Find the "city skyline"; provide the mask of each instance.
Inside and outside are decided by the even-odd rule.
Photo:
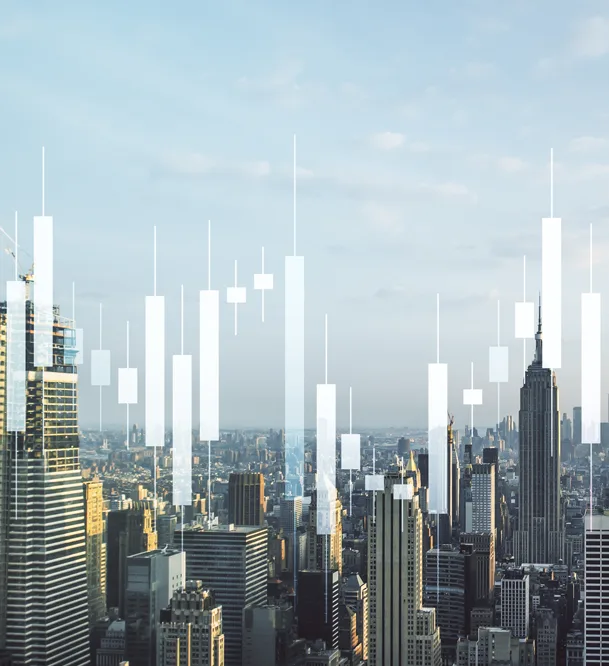
[[[542,2],[535,9],[520,3],[491,11],[474,2],[434,18],[455,56],[450,67],[416,35],[430,20],[425,12],[389,3],[404,34],[400,43],[376,38],[372,21],[370,42],[379,53],[353,49],[352,35],[363,29],[363,11],[324,13],[319,4],[310,15],[331,22],[341,17],[351,32],[336,31],[335,42],[322,29],[319,52],[304,48],[312,18],[277,10],[268,24],[270,5],[261,4],[258,15],[241,2],[206,13],[202,36],[179,15],[149,12],[143,24],[136,9],[125,14],[123,28],[134,27],[136,36],[109,30],[104,9],[71,11],[68,29],[58,8],[28,15],[14,4],[0,33],[0,46],[20,62],[19,70],[0,68],[8,103],[0,113],[4,126],[15,126],[0,162],[0,176],[5,184],[0,224],[11,233],[14,211],[19,211],[20,245],[31,253],[31,216],[40,213],[40,145],[47,146],[47,211],[55,217],[56,301],[70,313],[72,282],[76,280],[76,317],[85,332],[85,363],[82,367],[81,424],[94,425],[98,418],[97,391],[90,386],[90,350],[96,347],[100,301],[104,307],[104,342],[112,352],[112,386],[104,391],[105,424],[123,424],[124,407],[116,405],[117,371],[126,358],[125,321],[132,323],[131,363],[140,369],[139,405],[131,407],[131,422],[143,423],[143,304],[152,287],[152,226],[158,226],[158,292],[167,298],[167,367],[179,347],[180,286],[185,285],[186,322],[185,349],[197,366],[195,303],[207,277],[207,220],[212,220],[212,286],[223,291],[232,284],[235,258],[248,296],[239,313],[239,336],[233,336],[233,307],[221,305],[221,428],[283,424],[283,257],[292,251],[292,135],[297,134],[297,210],[299,250],[306,258],[306,421],[314,425],[315,384],[323,378],[323,317],[329,312],[329,365],[337,390],[338,422],[347,423],[349,386],[354,388],[354,422],[374,427],[385,425],[424,427],[426,405],[419,389],[435,351],[435,298],[441,294],[441,361],[449,363],[449,402],[458,426],[469,420],[459,395],[469,384],[469,363],[473,360],[485,401],[476,411],[478,423],[495,423],[495,388],[488,383],[488,346],[495,342],[497,299],[501,304],[501,338],[510,348],[510,383],[502,388],[502,412],[516,414],[522,377],[521,351],[513,336],[514,302],[522,299],[522,257],[527,255],[527,299],[534,300],[540,284],[540,218],[550,214],[549,150],[555,150],[555,214],[563,218],[563,370],[558,371],[563,412],[579,404],[579,294],[588,289],[588,231],[594,225],[595,282],[602,294],[609,270],[601,264],[607,249],[607,199],[601,178],[608,172],[609,144],[604,134],[603,95],[594,75],[609,53],[609,23],[594,2],[552,13],[553,43],[533,39],[535,26],[548,19]],[[230,25],[241,32],[250,21],[269,36],[279,24],[285,27],[275,46],[255,47],[250,63],[230,57],[212,29]],[[264,245],[266,270],[275,276],[275,290],[266,293],[264,325],[260,316],[260,294],[252,289]],[[44,33],[50,44],[59,39],[67,45],[47,60],[36,58],[37,38]],[[506,57],[518,36],[521,56],[507,68]],[[5,279],[13,273],[13,259],[3,254],[0,269]],[[522,85],[506,85],[510,70]],[[609,377],[603,372],[603,394],[609,393]],[[302,27],[288,26],[289,18],[303,19]],[[337,61],[328,69],[321,64],[333,54]],[[459,39],[447,25],[462,27]],[[32,260],[20,253],[22,269]],[[68,56],[78,50],[78,64]]]

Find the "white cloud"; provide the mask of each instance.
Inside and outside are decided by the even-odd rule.
[[[498,161],[498,166],[500,170],[506,173],[514,173],[519,172],[524,170],[528,167],[525,162],[519,158],[515,157],[501,157]]]
[[[452,182],[445,183],[433,184],[423,183],[419,185],[418,190],[422,192],[435,194],[449,198],[458,198],[467,199],[475,203],[477,199],[476,195],[473,193],[464,185]]]
[[[609,19],[600,16],[596,16],[580,22],[576,29],[574,37],[571,45],[573,54],[578,57],[585,58],[599,58],[609,53]]]
[[[594,180],[600,178],[609,178],[609,164],[597,163],[590,163],[582,166],[574,171],[574,177],[579,180]]]
[[[587,153],[597,151],[609,146],[609,141],[605,138],[589,136],[583,136],[572,139],[569,145],[569,149],[573,152],[582,153]]]
[[[398,148],[403,145],[405,138],[403,134],[399,133],[386,131],[386,132],[375,133],[370,138],[371,145],[376,148],[382,150],[392,150]]]
[[[411,142],[408,147],[409,151],[413,153],[428,153],[430,149],[427,143],[421,142]]]

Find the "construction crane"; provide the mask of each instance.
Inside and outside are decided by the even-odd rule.
[[[27,272],[18,274],[19,279],[25,282],[26,288],[26,301],[30,299],[30,284],[34,282],[34,266],[33,262],[31,268]],[[29,253],[18,245],[14,239],[0,226],[0,230],[15,247],[20,249],[25,253],[29,255]],[[7,247],[4,251],[13,257],[16,267],[18,273],[20,266],[15,251]]]
[[[454,423],[454,415],[451,415],[450,412],[447,412],[449,421],[449,425],[452,429],[452,427]]]

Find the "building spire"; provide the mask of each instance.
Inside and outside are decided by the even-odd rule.
[[[539,294],[538,322],[538,328],[537,332],[535,336],[536,344],[535,356],[534,363],[537,365],[542,365],[542,327],[541,304],[541,291]]]

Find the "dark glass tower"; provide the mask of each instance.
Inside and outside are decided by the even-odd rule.
[[[517,563],[558,563],[563,557],[563,534],[561,518],[560,485],[560,420],[559,397],[555,372],[543,366],[541,312],[540,308],[534,360],[527,370],[520,397],[519,428],[520,432],[519,475],[519,525],[514,537],[514,555]]]

